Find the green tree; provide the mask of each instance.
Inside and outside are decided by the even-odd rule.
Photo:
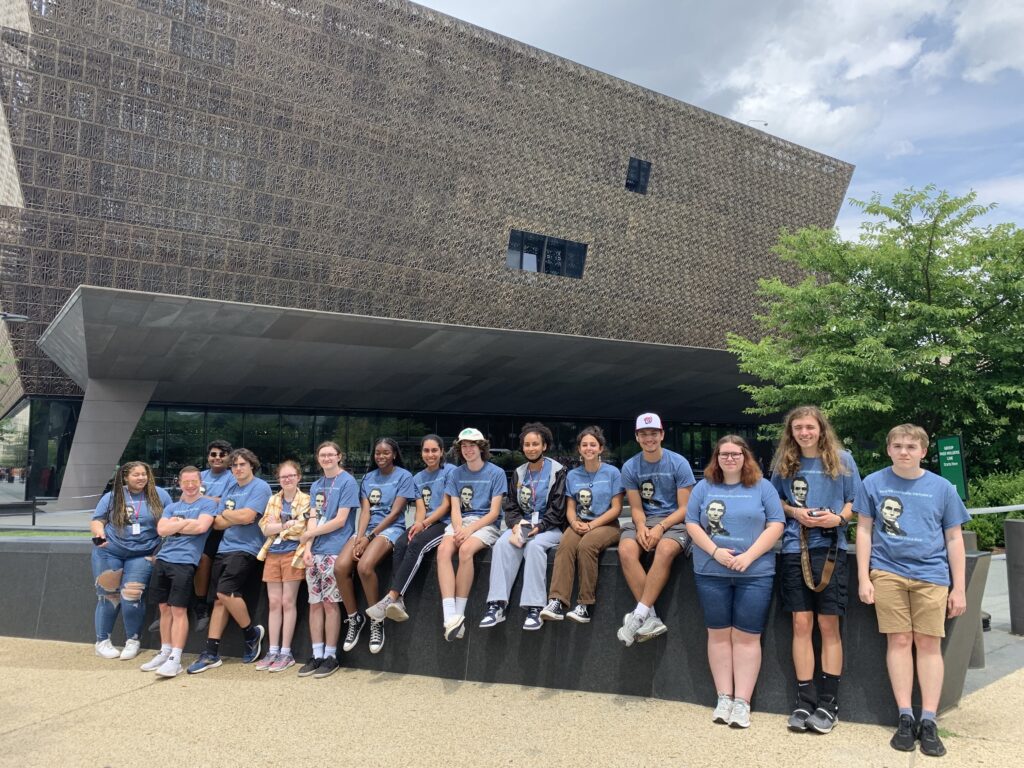
[[[791,285],[778,278],[760,280],[759,291],[766,311],[757,317],[761,338],[729,334],[728,346],[738,357],[740,369],[759,380],[744,388],[756,403],[748,412],[776,417],[794,405],[813,402],[827,411],[841,435],[854,441],[855,454],[865,470],[885,465],[884,434],[897,423],[916,422],[932,435],[961,434],[970,469],[975,473],[1024,467],[1024,232],[1010,225],[978,228],[973,221],[992,208],[975,204],[975,194],[957,198],[930,187],[906,190],[884,204],[877,195],[867,202],[853,202],[876,220],[863,224],[858,243],[842,241],[834,230],[811,228],[783,234],[774,252],[803,269],[807,277]]]

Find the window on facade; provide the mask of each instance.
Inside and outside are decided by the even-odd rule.
[[[583,273],[587,249],[587,244],[516,230],[511,230],[508,244],[506,264],[512,269],[581,278]]]
[[[625,184],[626,190],[642,194],[646,194],[651,170],[651,163],[631,156]]]

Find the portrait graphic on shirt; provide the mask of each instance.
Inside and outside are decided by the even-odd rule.
[[[578,494],[578,498],[579,506],[578,513],[583,516],[590,516],[593,497],[592,492],[588,489],[581,489]]]
[[[518,500],[521,508],[525,511],[532,511],[533,493],[532,489],[527,485],[520,485],[518,496]]]
[[[318,516],[322,515],[324,511],[326,503],[326,495],[322,492],[317,492],[315,496],[314,505],[314,509]]]
[[[655,486],[653,482],[649,480],[644,480],[640,485],[640,495],[643,501],[650,501],[653,499],[655,492]]]
[[[205,485],[201,484],[199,490],[200,495],[201,495],[205,496],[207,490]]]
[[[377,488],[373,488],[367,496],[369,502],[373,511],[378,511],[382,496],[381,490]]]
[[[463,508],[467,510],[471,509],[474,492],[472,486],[464,486],[460,491],[460,498]]]
[[[792,492],[792,496],[794,500],[794,506],[801,507],[806,507],[809,488],[808,480],[804,477],[799,475],[793,478],[791,486]]]
[[[235,499],[228,499],[224,502],[225,510],[235,510]]]
[[[424,486],[421,490],[421,498],[425,507],[429,512],[430,508],[430,503],[432,495],[432,489],[428,486]]]
[[[729,536],[730,534],[723,524],[723,519],[726,513],[726,506],[724,501],[716,499],[709,502],[706,512],[708,523],[705,529],[706,533],[710,536]]]
[[[899,519],[903,512],[903,505],[899,498],[892,496],[884,496],[881,501],[880,509],[882,521],[882,532],[891,536],[907,536],[906,532],[899,526]]]

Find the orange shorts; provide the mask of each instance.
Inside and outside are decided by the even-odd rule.
[[[294,552],[276,554],[272,553],[268,554],[264,564],[263,581],[277,583],[304,580],[305,576],[305,569],[291,568],[291,562],[294,556]]]

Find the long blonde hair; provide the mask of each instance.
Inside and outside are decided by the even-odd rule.
[[[793,476],[799,471],[802,452],[792,433],[792,425],[795,420],[802,418],[814,418],[819,424],[818,452],[826,474],[832,479],[836,479],[840,474],[847,475],[850,471],[841,460],[842,445],[828,420],[817,406],[805,405],[791,409],[784,419],[781,437],[771,464],[772,472],[786,478]]]
[[[133,469],[141,466],[145,469],[147,476],[147,482],[144,492],[149,512],[158,521],[163,513],[163,505],[156,492],[155,478],[152,469],[147,463],[139,461],[124,463],[115,474],[111,494],[110,504],[108,508],[109,520],[117,529],[122,529],[129,524],[131,518],[126,501],[126,486],[127,478]]]

